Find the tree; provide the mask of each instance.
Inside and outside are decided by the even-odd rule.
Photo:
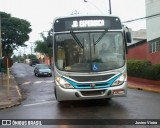
[[[14,50],[18,48],[18,46],[23,46],[21,47],[27,46],[24,43],[29,40],[29,36],[28,34],[33,30],[29,27],[31,26],[29,22],[23,19],[15,18],[16,17],[11,17],[11,15],[4,12],[0,12],[1,18],[1,35],[2,39],[1,41],[2,43],[3,55],[8,55],[13,53],[13,49]]]
[[[24,62],[26,60],[24,59],[29,59],[36,58],[37,60],[37,56],[33,54],[27,54],[29,55],[23,54],[23,56],[19,55],[17,56],[15,55],[14,54],[12,58],[13,62]]]
[[[53,56],[53,47],[48,47],[47,42],[47,37],[45,37],[41,32],[41,38],[42,36],[43,40],[38,40],[35,42],[36,46],[34,50],[36,52],[38,52],[49,57],[50,63],[51,66],[51,60]]]
[[[15,54],[12,58],[13,62],[17,62],[21,63],[25,61],[25,60],[24,56],[18,55],[17,57]]]
[[[15,54],[12,58],[13,62],[17,62],[18,60],[17,56]]]
[[[33,54],[28,54],[27,57],[28,55],[28,59],[37,58],[37,56]]]

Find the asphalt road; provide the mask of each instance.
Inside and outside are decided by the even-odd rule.
[[[33,71],[34,67],[24,64],[18,64],[13,64],[12,71],[15,75],[18,84],[23,91],[26,96],[26,98],[21,105],[13,108],[5,109],[0,111],[0,119],[132,119],[136,120],[141,119],[145,119],[149,120],[154,119],[160,119],[160,94],[158,93],[149,92],[140,90],[128,89],[128,93],[127,97],[114,98],[108,101],[104,100],[96,100],[78,101],[74,101],[66,102],[61,104],[56,101],[54,94],[54,90],[53,86],[54,84],[53,77],[35,77]],[[65,125],[63,126],[57,125],[59,126],[47,126],[47,128],[53,127],[58,128],[56,127],[65,128],[78,128],[83,127],[79,125],[73,126],[69,126]],[[151,125],[153,126],[148,125],[142,126],[141,124],[141,128],[145,127],[152,128],[152,127],[156,128],[160,127],[160,125]],[[138,127],[140,125],[134,126],[127,125],[123,126],[118,125],[118,127]],[[94,126],[100,128],[109,126],[99,125]],[[89,128],[93,126],[88,125],[84,125],[83,128]],[[109,128],[117,127],[113,125]]]

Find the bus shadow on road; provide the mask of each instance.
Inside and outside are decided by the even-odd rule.
[[[126,109],[125,105],[122,104],[121,101],[119,101],[115,99],[109,100],[104,100],[100,99],[98,100],[92,100],[74,101],[67,101],[62,103],[58,103],[57,110],[58,108],[58,114],[62,116],[64,119],[64,117],[68,119],[69,118],[77,119],[80,118],[90,119],[97,118],[106,118],[106,119],[111,116],[113,117],[111,118],[123,118],[128,116],[128,111],[126,111]]]
[[[58,103],[58,107],[63,108],[72,106],[71,107],[79,108],[84,107],[89,107],[98,106],[96,107],[100,106],[98,107],[103,106],[117,106],[117,104],[120,108],[121,106],[122,105],[118,103],[120,102],[118,102],[113,99],[93,99],[95,100],[91,99],[93,100],[87,100],[73,101],[66,101],[60,102]]]

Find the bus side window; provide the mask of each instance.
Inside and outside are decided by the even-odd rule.
[[[64,49],[60,46],[58,46],[58,67],[61,69],[63,69],[64,62],[65,58],[65,53]]]

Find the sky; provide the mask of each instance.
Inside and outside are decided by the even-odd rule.
[[[29,41],[25,42],[28,46],[27,48],[19,48],[19,50],[14,52],[16,55],[22,53],[30,54],[31,52],[31,45],[34,49],[34,42],[37,40],[41,40],[40,33],[44,32],[43,33],[47,36],[47,31],[52,27],[52,23],[55,17],[65,16],[70,15],[75,12],[77,12],[82,15],[91,14],[105,14],[109,15],[109,0],[85,0],[88,2],[84,2],[84,0],[0,0],[0,10],[1,12],[5,12],[11,14],[12,17],[16,17],[18,18],[27,20],[31,25],[32,31],[29,35],[30,37]],[[111,2],[111,7],[112,15],[118,16],[121,20],[123,22],[135,19],[144,17],[146,16],[145,11],[145,0],[110,0]],[[145,29],[146,27],[145,20],[138,20],[140,21],[131,22],[124,25],[126,25],[134,30]]]

